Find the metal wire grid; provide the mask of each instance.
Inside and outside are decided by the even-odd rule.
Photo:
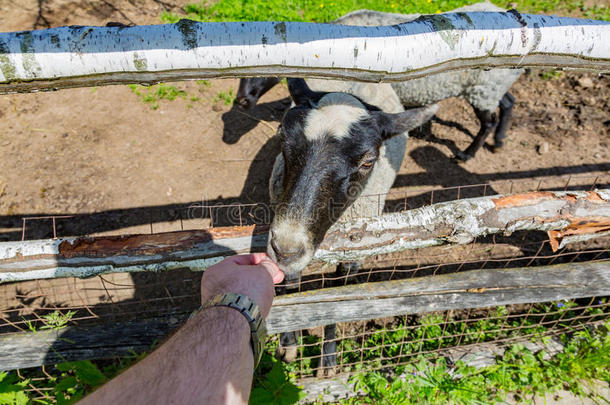
[[[75,325],[87,322],[103,322],[189,313],[200,305],[199,290],[201,274],[185,270],[163,273],[125,273],[109,274],[87,279],[66,278],[31,281],[7,284],[0,287],[0,334],[22,332],[38,329],[48,324],[48,315],[56,311],[63,315],[71,311],[70,325]],[[378,266],[355,272],[342,273],[333,269],[322,269],[330,272],[322,272],[303,277],[297,289],[301,291],[358,283],[401,279],[453,273],[486,268],[509,268],[548,265],[560,263],[601,261],[610,258],[610,237],[601,238],[573,248],[567,247],[553,253],[544,233],[532,231],[524,231],[508,237],[489,237],[487,241],[476,240],[469,245],[438,249],[425,249],[405,253],[391,260],[377,261],[373,257],[369,262]],[[284,287],[280,287],[278,293],[284,293]]]
[[[337,344],[337,367],[321,367],[322,346],[325,342],[322,328],[300,332],[297,359],[287,366],[301,383],[316,377],[347,375],[359,370],[374,371],[378,370],[390,375],[395,375],[395,367],[417,362],[422,357],[430,359],[444,357],[449,365],[465,359],[471,361],[500,354],[506,348],[517,343],[526,343],[530,341],[544,342],[546,338],[598,326],[610,319],[610,300],[606,297],[593,297],[570,301],[516,305],[431,313],[414,316],[402,316],[366,321],[337,324],[338,336],[331,340]],[[21,379],[29,378],[28,392],[36,394],[35,399],[49,399],[49,391],[53,388],[44,388],[45,382],[54,378],[48,371],[49,366],[33,369],[17,371]],[[278,346],[279,337],[275,335],[269,338],[267,348],[268,355],[274,355],[274,348]],[[551,345],[549,352],[555,350]],[[546,343],[542,343],[543,351]]]
[[[48,315],[57,311],[64,316],[70,312],[70,325],[98,322],[104,322],[187,313],[199,307],[200,303],[199,288],[201,275],[186,270],[164,274],[137,274],[131,275],[126,273],[110,274],[84,280],[73,278],[31,281],[11,284],[2,287],[3,294],[0,298],[0,334],[37,330],[49,324]]]
[[[464,352],[476,356],[478,347],[493,344],[497,350],[510,345],[575,331],[604,322],[610,318],[610,303],[607,297],[593,297],[571,301],[517,305],[432,313],[414,316],[401,316],[376,320],[337,324],[337,336],[325,342],[334,341],[337,345],[337,366],[332,368],[332,375],[349,374],[357,370],[390,370],[397,366],[411,363],[422,357],[447,357],[449,364],[455,363]],[[290,368],[300,379],[328,374],[330,367],[324,368],[321,364],[324,333],[319,329],[312,331],[301,331],[298,340],[298,357]],[[459,347],[459,352],[454,350]]]

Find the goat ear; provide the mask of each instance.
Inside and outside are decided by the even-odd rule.
[[[306,83],[304,79],[300,78],[287,78],[287,82],[290,95],[292,99],[296,105],[315,105],[322,97],[326,93],[316,92],[312,91]]]
[[[394,114],[375,111],[370,113],[375,117],[382,132],[382,138],[387,139],[418,127],[430,120],[439,108],[435,103],[434,105],[410,109],[403,112]]]

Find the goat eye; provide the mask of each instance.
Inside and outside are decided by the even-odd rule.
[[[376,160],[370,160],[366,161],[361,164],[361,168],[366,168],[366,169],[370,168],[374,165],[375,161]]]

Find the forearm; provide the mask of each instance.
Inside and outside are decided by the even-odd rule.
[[[95,404],[106,403],[115,405],[124,404],[187,404],[191,403],[206,404],[247,404],[251,385],[254,361],[250,344],[250,329],[246,318],[234,309],[223,307],[213,307],[200,312],[158,349],[138,363],[84,399],[81,404]]]

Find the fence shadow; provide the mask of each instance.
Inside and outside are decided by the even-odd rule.
[[[280,151],[279,139],[271,137],[256,154],[249,168],[246,180],[238,196],[182,203],[109,210],[88,214],[62,213],[58,214],[42,212],[28,215],[0,215],[0,241],[15,241],[23,239],[41,239],[59,236],[82,236],[137,226],[148,225],[151,233],[154,224],[195,219],[209,219],[212,226],[228,226],[258,224],[268,224],[272,218],[269,206],[268,183],[275,157]],[[540,169],[487,174],[471,173],[447,157],[436,147],[429,145],[412,150],[408,157],[426,171],[422,173],[397,175],[394,187],[422,188],[407,194],[389,194],[386,202],[385,211],[393,211],[416,208],[432,203],[497,194],[493,185],[485,185],[498,181],[529,180],[535,184],[538,176],[566,176],[567,182],[558,181],[559,186],[547,186],[540,180],[538,190],[576,190],[584,188],[582,184],[569,183],[574,176],[598,172],[610,172],[610,164],[588,164],[569,166],[557,166]],[[595,186],[601,188],[610,187],[610,176],[589,176],[586,187]],[[475,187],[464,186],[470,184],[479,185]]]

